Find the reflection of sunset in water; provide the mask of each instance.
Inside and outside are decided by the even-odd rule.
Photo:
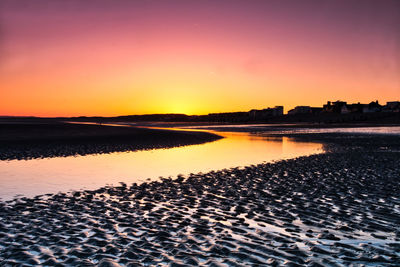
[[[206,144],[166,149],[93,155],[61,158],[39,159],[24,161],[0,161],[0,197],[7,200],[18,194],[29,196],[60,191],[75,190],[84,188],[93,189],[109,184],[143,182],[147,178],[156,179],[160,176],[166,177],[170,176],[174,177],[179,174],[187,174],[255,164],[317,153],[322,151],[322,144],[297,142],[285,137],[265,137],[244,133],[217,133],[227,138]]]

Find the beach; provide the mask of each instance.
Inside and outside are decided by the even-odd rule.
[[[400,0],[286,1],[269,0],[251,1],[114,0],[108,1],[0,0],[0,267],[66,266],[133,267],[147,266],[164,267],[208,266],[213,267],[255,266],[358,267],[400,266]]]
[[[342,134],[314,134],[295,137],[324,142],[325,153],[276,162],[177,177],[139,184],[124,184],[91,190],[51,194],[0,202],[0,263],[5,266],[24,265],[65,266],[308,266],[397,266],[400,261],[400,234],[398,226],[400,222],[400,171],[398,167],[400,163],[399,139],[395,136]]]
[[[24,122],[20,123],[0,123],[0,160],[27,159],[54,157],[61,157],[105,153],[129,151],[162,148],[168,148],[187,145],[198,144],[217,140],[222,137],[211,133],[190,131],[171,131],[159,129],[153,129],[134,127],[128,127],[112,126],[97,124],[76,124],[59,122],[45,123],[37,122],[29,123]]]

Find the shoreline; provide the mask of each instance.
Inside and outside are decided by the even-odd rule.
[[[398,230],[400,197],[400,155],[397,138],[377,136],[353,136],[348,139],[335,135],[319,136],[330,149],[327,153],[259,165],[191,175],[174,179],[164,179],[160,182],[104,187],[99,189],[46,195],[33,198],[22,198],[0,203],[0,262],[7,264],[37,264],[98,265],[132,266],[172,264],[183,265],[277,265],[282,264],[318,266],[333,264],[369,264],[393,266],[400,261],[400,234]],[[385,142],[387,149],[380,149]]]
[[[396,124],[384,125],[386,124],[332,124],[328,125],[310,124],[248,124],[250,125],[242,124],[229,124],[225,125],[202,125],[196,126],[172,125],[168,127],[176,127],[180,129],[187,129],[208,130],[212,130],[220,132],[230,131],[235,132],[249,132],[266,131],[275,132],[282,135],[290,135],[291,133],[278,133],[282,131],[292,131],[304,129],[311,129],[309,130],[321,129],[325,130],[332,129],[349,129],[353,128],[360,129],[364,129],[378,127],[392,128],[396,127],[400,127],[400,125]]]
[[[51,124],[0,124],[0,160],[17,160],[54,157],[61,157],[93,154],[145,150],[161,148],[168,148],[196,144],[200,144],[217,140],[223,137],[218,135],[206,132],[197,132],[180,130],[178,131],[129,127],[60,123],[53,123]]]

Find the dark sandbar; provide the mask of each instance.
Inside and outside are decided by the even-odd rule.
[[[167,148],[195,144],[199,144],[216,140],[222,138],[214,134],[203,132],[175,131],[129,127],[59,123],[44,123],[0,124],[0,160],[25,159],[67,156],[129,151],[159,148]]]

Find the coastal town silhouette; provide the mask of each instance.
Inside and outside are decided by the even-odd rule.
[[[249,266],[296,267],[400,267],[400,0],[23,0],[0,0],[0,267],[66,266],[115,267],[245,267]]]

